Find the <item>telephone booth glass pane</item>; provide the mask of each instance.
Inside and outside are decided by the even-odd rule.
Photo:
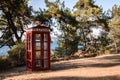
[[[35,65],[37,67],[41,67],[41,60],[36,60]]]
[[[48,52],[46,51],[44,51],[44,59],[47,59],[48,57]]]
[[[44,50],[47,50],[48,49],[48,45],[47,42],[44,42]]]
[[[41,35],[40,34],[36,34],[36,40],[39,41],[40,41],[41,37]]]
[[[36,59],[40,59],[41,55],[41,51],[36,51]]]
[[[44,41],[47,41],[48,39],[48,35],[46,34],[44,34]]]
[[[36,50],[40,50],[40,46],[41,46],[40,42],[36,42],[35,45],[36,43]]]
[[[44,60],[44,68],[47,68],[48,66],[48,60]]]

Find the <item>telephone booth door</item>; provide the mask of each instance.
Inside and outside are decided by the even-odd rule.
[[[50,38],[49,33],[36,33],[34,37],[34,41],[35,45],[34,49],[35,53],[35,58],[34,56],[35,60],[35,64],[33,65],[35,65],[35,69],[39,70],[40,69],[49,69],[50,67],[50,45],[49,47],[50,43],[49,36]]]

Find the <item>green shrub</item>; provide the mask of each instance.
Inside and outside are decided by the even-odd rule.
[[[13,48],[8,51],[9,56],[8,56],[10,61],[13,67],[14,66],[19,65],[23,65],[25,62],[25,52],[26,52],[25,48],[25,44],[24,43],[20,43],[14,46],[13,47]]]
[[[10,68],[11,66],[11,64],[7,57],[0,57],[0,71],[2,71]]]

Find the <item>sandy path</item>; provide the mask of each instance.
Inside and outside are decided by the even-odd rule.
[[[1,78],[1,80],[3,79],[4,80],[120,80],[120,54],[111,54],[107,55],[104,55],[96,57],[88,58],[77,59],[64,61],[56,62],[52,63],[51,68],[51,70],[44,71],[40,71],[34,72],[25,71],[25,67],[17,68],[11,70],[7,72],[3,73],[0,74]]]

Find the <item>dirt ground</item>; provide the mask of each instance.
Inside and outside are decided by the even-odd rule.
[[[44,71],[40,71],[30,72],[25,70],[25,67],[18,67],[7,71],[2,73],[0,73],[0,80],[120,80],[120,54],[110,54],[106,55],[103,55],[95,57],[88,58],[84,58],[68,60],[56,62],[53,62],[51,65],[51,70]]]

